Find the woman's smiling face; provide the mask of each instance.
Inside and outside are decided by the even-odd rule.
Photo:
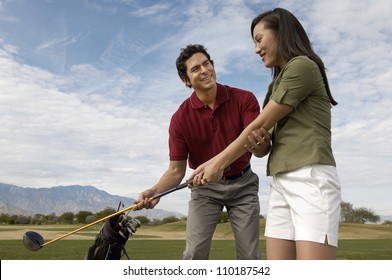
[[[253,40],[255,44],[255,51],[262,59],[264,63],[265,67],[270,68],[276,66],[280,66],[282,69],[284,65],[278,55],[278,46],[277,37],[274,31],[270,29],[265,28],[265,25],[263,21],[261,21],[257,24],[256,24],[253,30]]]

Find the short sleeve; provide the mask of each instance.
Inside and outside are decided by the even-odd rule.
[[[307,57],[296,57],[290,61],[284,68],[280,74],[281,75],[280,80],[278,77],[277,83],[275,83],[271,97],[271,99],[278,103],[285,104],[289,105],[295,108],[303,100],[312,92],[314,81],[314,71],[317,71],[318,69],[317,65]]]
[[[245,127],[249,125],[253,120],[257,118],[257,117],[260,113],[260,107],[256,97],[255,97],[253,93],[249,93],[246,98],[245,102],[244,102],[241,114],[244,126]]]
[[[184,138],[181,132],[181,130],[179,124],[177,120],[178,116],[179,115],[175,114],[172,117],[169,128],[169,156],[170,160],[187,160],[189,152],[188,147]]]

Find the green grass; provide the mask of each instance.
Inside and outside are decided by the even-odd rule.
[[[90,240],[60,240],[57,242],[46,246],[40,250],[35,252],[27,250],[21,240],[0,240],[0,260],[79,260],[84,259],[89,247],[94,243]],[[177,260],[181,259],[183,250],[185,246],[185,240],[150,240],[130,239],[125,246],[128,254],[132,260]],[[392,239],[376,240],[361,240],[343,240],[339,241],[339,245],[337,258],[349,260],[392,260]],[[210,260],[235,260],[235,248],[233,240],[213,240],[210,256]],[[261,240],[260,249],[264,258],[265,246],[265,241]]]
[[[385,239],[371,240],[367,239],[365,240],[357,239],[355,240],[343,240],[339,241],[339,244],[337,256],[338,259],[359,260],[392,260],[392,239]]]
[[[76,234],[89,240],[63,239],[48,245],[36,252],[30,251],[24,247],[22,240],[23,233],[28,230],[42,232],[45,238],[45,231],[54,231],[62,235],[77,228],[82,225],[44,225],[40,226],[24,225],[0,225],[0,236],[3,231],[3,237],[9,235],[12,230],[16,232],[11,234],[14,240],[0,240],[0,260],[79,260],[84,259],[89,247],[93,244],[93,240],[101,227],[97,226]],[[341,224],[339,231],[339,245],[337,259],[358,260],[392,260],[392,227],[384,225]],[[129,239],[126,245],[126,249],[131,259],[136,260],[181,260],[185,244],[185,232],[186,222],[181,221],[174,223],[152,227],[144,226],[139,229],[136,234]],[[218,224],[214,237],[210,254],[210,260],[235,260],[235,246],[231,230],[230,223]],[[260,248],[263,258],[265,258],[265,240],[261,235]],[[261,219],[260,231],[264,232],[265,221]],[[179,239],[177,240],[166,240],[168,239]]]

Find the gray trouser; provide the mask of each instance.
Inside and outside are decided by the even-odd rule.
[[[186,260],[193,259],[205,260],[208,259],[213,235],[220,218],[220,214],[225,206],[227,210],[235,240],[237,259],[260,259],[259,244],[259,235],[260,227],[259,222],[260,208],[258,194],[258,176],[250,170],[240,178],[230,181],[220,181],[216,183],[212,183],[205,186],[192,188],[191,199],[189,204],[186,233],[186,247],[182,258]]]

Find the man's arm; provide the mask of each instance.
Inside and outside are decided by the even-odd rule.
[[[134,203],[139,205],[133,209],[140,210],[144,208],[148,209],[152,209],[159,203],[159,199],[149,200],[149,198],[166,191],[180,184],[185,175],[187,160],[183,161],[170,161],[168,169],[165,172],[161,177],[157,184],[150,188],[142,192],[139,197]]]

